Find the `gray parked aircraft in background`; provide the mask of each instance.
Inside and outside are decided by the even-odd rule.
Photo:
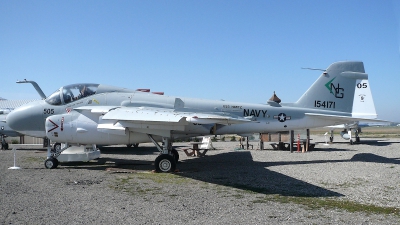
[[[2,138],[5,136],[15,137],[19,136],[23,135],[22,134],[11,129],[6,122],[6,116],[14,109],[12,108],[0,108],[0,134]],[[3,101],[9,101],[7,100],[0,100]]]
[[[6,118],[9,113],[16,108],[20,106],[30,102],[35,101],[36,100],[9,100],[1,98],[0,99],[0,137],[2,145],[2,149],[8,149],[8,145],[5,140],[6,137],[18,137],[24,135],[10,128],[6,122]]]
[[[1,107],[2,103],[3,103],[8,100],[0,98],[0,146],[3,151],[3,149],[7,150],[9,147],[9,146],[5,139],[8,136],[14,137],[21,136],[22,134],[15,131],[10,128],[9,127],[6,122],[6,118],[7,114],[14,108],[6,107]]]
[[[25,104],[37,100],[9,100],[1,98],[0,99],[0,134],[2,143],[5,141],[3,140],[6,136],[15,137],[22,136],[23,134],[16,131],[10,128],[6,122],[6,118],[9,113],[16,108],[17,108]],[[31,83],[35,88],[41,97],[43,99],[47,98],[46,97],[36,82],[24,80],[25,81],[19,81],[16,83]]]
[[[140,143],[152,141],[161,153],[155,160],[155,170],[165,172],[174,171],[179,155],[172,145],[174,139],[204,135],[237,134],[242,135],[256,133],[283,132],[298,129],[313,128],[346,123],[363,120],[369,115],[371,122],[376,116],[375,109],[370,112],[368,107],[361,111],[363,107],[363,99],[372,98],[370,92],[362,92],[369,87],[368,76],[365,72],[363,62],[336,62],[328,67],[296,103],[282,103],[271,100],[264,104],[198,99],[168,96],[148,92],[138,91],[98,84],[85,83],[69,85],[62,87],[44,100],[29,103],[11,112],[7,118],[8,125],[13,129],[26,135],[40,137],[48,137],[51,141],[66,143],[66,147],[48,157],[45,162],[46,168],[56,168],[58,164],[57,156],[70,145],[93,144],[103,145]],[[162,147],[157,143],[162,140]]]

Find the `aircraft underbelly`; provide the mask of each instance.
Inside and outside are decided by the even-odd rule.
[[[303,118],[297,119],[287,120],[283,122],[275,121],[259,121],[258,123],[254,123],[236,124],[232,125],[224,126],[216,130],[216,134],[230,134],[253,133],[264,133],[273,132],[288,131],[297,129],[301,129],[305,127],[311,128],[316,127],[315,120],[313,119],[308,119]]]

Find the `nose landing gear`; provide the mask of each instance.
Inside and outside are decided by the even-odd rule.
[[[51,158],[46,159],[44,163],[45,167],[48,169],[52,169],[57,168],[57,167],[59,163],[58,159],[53,157],[49,157]]]

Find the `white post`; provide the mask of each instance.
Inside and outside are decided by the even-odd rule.
[[[12,167],[7,168],[9,169],[21,169],[21,168],[16,166],[16,147],[13,148],[14,154],[14,166]]]
[[[327,138],[328,132],[327,132],[324,134],[325,138],[325,144],[323,145],[329,145],[327,142]]]

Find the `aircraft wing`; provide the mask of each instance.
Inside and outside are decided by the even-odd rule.
[[[188,112],[176,111],[173,109],[160,108],[142,107],[127,107],[115,108],[112,109],[103,116],[103,120],[115,120],[122,121],[139,122],[162,123],[183,123],[181,124],[193,123],[210,124],[215,123],[228,125],[231,124],[243,123],[252,122],[251,120],[243,118],[237,117],[232,116],[228,114],[223,115],[217,114],[198,112]]]
[[[173,109],[164,108],[142,107],[132,107],[110,106],[84,106],[82,107],[74,108],[74,110],[79,111],[90,111],[91,113],[104,114],[103,119],[106,120],[137,121],[158,122],[178,122],[181,118],[185,117],[187,122],[194,123],[208,124],[215,123],[227,125],[240,123],[253,122],[249,119],[238,117],[232,116],[226,113],[222,115],[222,114],[205,113],[197,112],[188,112],[176,111]]]
[[[104,132],[124,135],[127,127],[129,130],[144,133],[159,135],[164,135],[164,136],[172,130],[176,130],[183,131],[188,123],[207,124],[221,124],[228,125],[232,124],[254,122],[248,119],[234,116],[227,114],[218,114],[199,112],[191,112],[177,111],[173,109],[164,108],[142,107],[108,107],[109,112],[107,112],[107,107],[81,107],[76,110],[89,110],[93,113],[103,112],[104,113],[98,126],[98,130]]]
[[[305,115],[322,119],[326,120],[335,121],[336,124],[342,124],[356,121],[369,122],[391,122],[389,121],[382,120],[376,119],[370,119],[353,117],[347,116],[329,115],[325,114],[309,113],[305,113]]]

